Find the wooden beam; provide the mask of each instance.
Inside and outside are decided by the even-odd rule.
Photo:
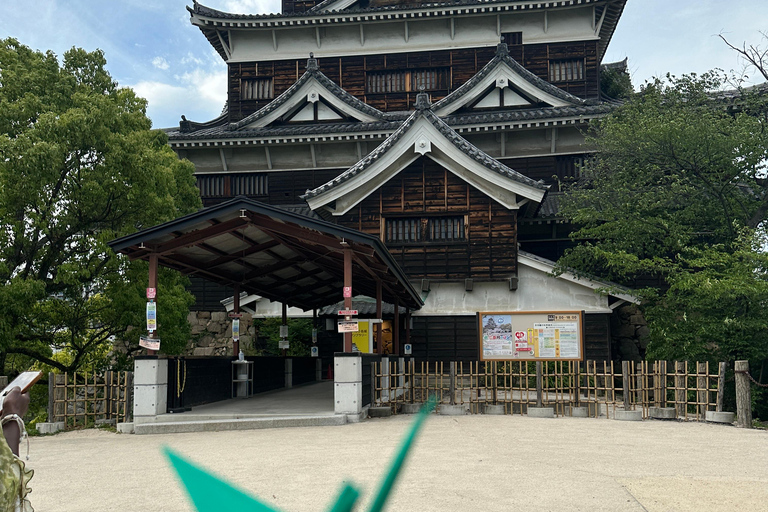
[[[240,285],[236,284],[234,288],[234,293],[233,312],[236,314],[240,312]],[[238,356],[240,351],[239,342],[239,337],[236,341],[233,335],[233,352],[234,356]]]
[[[343,248],[344,260],[344,264],[343,268],[344,272],[344,287],[350,289],[349,296],[344,297],[344,305],[347,310],[351,309],[352,305],[352,285],[353,287],[352,278],[352,254],[351,249],[347,243],[342,241],[341,243]],[[344,352],[352,352],[352,333],[348,332],[344,334]]]
[[[236,218],[209,227],[187,233],[176,238],[157,247],[155,252],[164,255],[177,249],[184,247],[199,245],[205,240],[239,229],[247,224],[247,219],[240,218]]]

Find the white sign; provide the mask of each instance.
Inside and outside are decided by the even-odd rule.
[[[356,332],[359,330],[358,321],[338,321],[338,332],[342,333],[351,332]]]
[[[281,338],[287,338],[289,334],[288,331],[288,326],[286,325],[281,325],[280,327],[279,334]]]
[[[160,346],[160,339],[156,338],[140,337],[139,344],[142,347],[151,350],[155,350],[155,351],[159,350]]]
[[[146,314],[147,330],[151,332],[157,330],[157,304],[154,302],[147,302],[146,310]]]
[[[288,349],[290,348],[289,341],[287,340],[279,340],[278,348],[281,349]]]
[[[412,345],[410,344],[404,344],[404,355],[411,355],[412,353]]]
[[[313,346],[312,348],[311,346],[311,357],[318,357],[319,355],[319,351],[317,346]]]

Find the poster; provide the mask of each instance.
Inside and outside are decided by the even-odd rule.
[[[567,311],[565,312],[538,312],[478,313],[478,320],[480,335],[480,360],[581,360],[583,356],[583,313],[579,311]]]
[[[366,353],[372,352],[372,337],[370,336],[369,321],[365,320],[357,321],[358,325],[358,331],[352,333],[352,342],[357,348],[359,352]]]
[[[151,350],[155,350],[155,351],[159,350],[160,346],[160,338],[150,338],[141,336],[139,342],[139,346]]]

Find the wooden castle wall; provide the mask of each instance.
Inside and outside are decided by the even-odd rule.
[[[394,177],[339,220],[340,224],[383,238],[389,250],[408,276],[415,279],[488,279],[509,277],[516,272],[517,254],[517,223],[516,212],[507,209],[426,157],[418,160]],[[465,240],[401,243],[387,241],[384,232],[387,220],[398,219],[415,219],[424,220],[441,217],[464,218]]]
[[[433,102],[442,98],[460,86],[473,76],[495,56],[495,46],[469,49],[442,50],[318,59],[320,70],[348,92],[370,105],[385,111],[400,111],[412,109],[418,91],[372,94],[366,93],[366,73],[374,71],[447,68],[449,87],[428,91]],[[554,84],[559,87],[582,98],[599,98],[599,73],[597,40],[584,42],[553,43],[510,46],[510,54],[527,69],[543,79],[548,80],[549,60],[584,59],[584,79]],[[231,122],[243,118],[269,103],[272,99],[252,100],[241,100],[241,81],[259,78],[272,78],[274,87],[274,98],[288,89],[306,71],[306,58],[263,62],[236,63],[229,65],[228,102]]]

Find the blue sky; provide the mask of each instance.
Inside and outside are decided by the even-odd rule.
[[[193,4],[191,0],[4,0],[3,16],[0,20],[0,37],[12,36],[34,49],[51,50],[60,55],[73,46],[93,50],[99,48],[105,52],[108,70],[121,85],[132,87],[149,101],[148,113],[155,127],[175,126],[183,113],[190,120],[204,121],[214,118],[221,112],[226,97],[226,66],[197,28],[191,25],[185,6]],[[768,10],[764,0],[629,0],[604,61],[615,61],[628,57],[634,84],[638,86],[651,77],[692,72],[700,73],[712,68],[739,69],[741,65],[737,57],[716,35],[722,33],[734,42],[761,43],[760,30],[768,31]],[[228,12],[258,13],[279,11],[279,0],[202,0],[203,4]]]

